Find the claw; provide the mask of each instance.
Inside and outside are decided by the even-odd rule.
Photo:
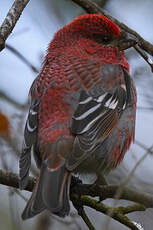
[[[97,178],[95,182],[96,185],[108,185],[108,184],[104,176],[100,175],[97,175]]]

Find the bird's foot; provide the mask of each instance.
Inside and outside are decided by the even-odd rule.
[[[104,176],[100,175],[97,175],[97,179],[96,180],[93,184],[92,187],[93,185],[93,189],[99,189],[100,186],[104,186],[108,185],[108,184]],[[101,196],[99,196],[98,200],[99,204],[103,199]]]
[[[82,182],[79,178],[79,177],[72,176],[71,181],[71,187],[73,187],[79,184],[82,184]]]
[[[93,182],[97,185],[108,185],[108,184],[104,176],[98,175],[97,174],[97,178],[95,182]]]

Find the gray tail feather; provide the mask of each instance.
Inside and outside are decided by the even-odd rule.
[[[41,169],[40,176],[38,179],[31,197],[26,206],[22,214],[22,219],[27,219],[32,217],[38,214],[44,210],[46,209],[50,211],[52,213],[57,215],[61,217],[64,217],[69,214],[70,209],[69,198],[69,189],[71,178],[71,173],[70,173],[65,169],[65,165],[63,165],[58,169],[54,171],[49,171],[45,163],[43,163]]]

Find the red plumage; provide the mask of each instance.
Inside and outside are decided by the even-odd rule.
[[[20,159],[20,187],[23,188],[27,185],[28,175],[30,164],[30,154],[32,146],[38,167],[40,167],[40,175],[37,184],[22,216],[24,220],[37,214],[46,209],[57,215],[62,216],[68,215],[69,211],[69,189],[71,173],[95,173],[99,176],[104,174],[119,164],[122,160],[131,143],[134,139],[136,100],[136,91],[132,80],[129,75],[129,66],[122,50],[131,47],[137,43],[133,40],[128,38],[112,21],[101,15],[92,14],[78,17],[58,31],[51,42],[48,49],[41,72],[34,82],[31,88],[31,105],[25,129],[25,138],[23,146],[23,150]]]

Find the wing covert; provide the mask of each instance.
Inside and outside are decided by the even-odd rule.
[[[127,105],[127,92],[126,88],[122,87],[122,86],[118,88],[113,92],[108,91],[104,90],[102,86],[99,86],[98,95],[94,96],[95,89],[88,90],[83,90],[80,95],[80,98],[78,106],[72,118],[71,125],[71,129],[72,133],[76,135],[71,156],[67,162],[67,167],[69,170],[73,170],[95,150],[99,142],[103,142],[108,136],[116,126],[118,123],[119,119]]]

